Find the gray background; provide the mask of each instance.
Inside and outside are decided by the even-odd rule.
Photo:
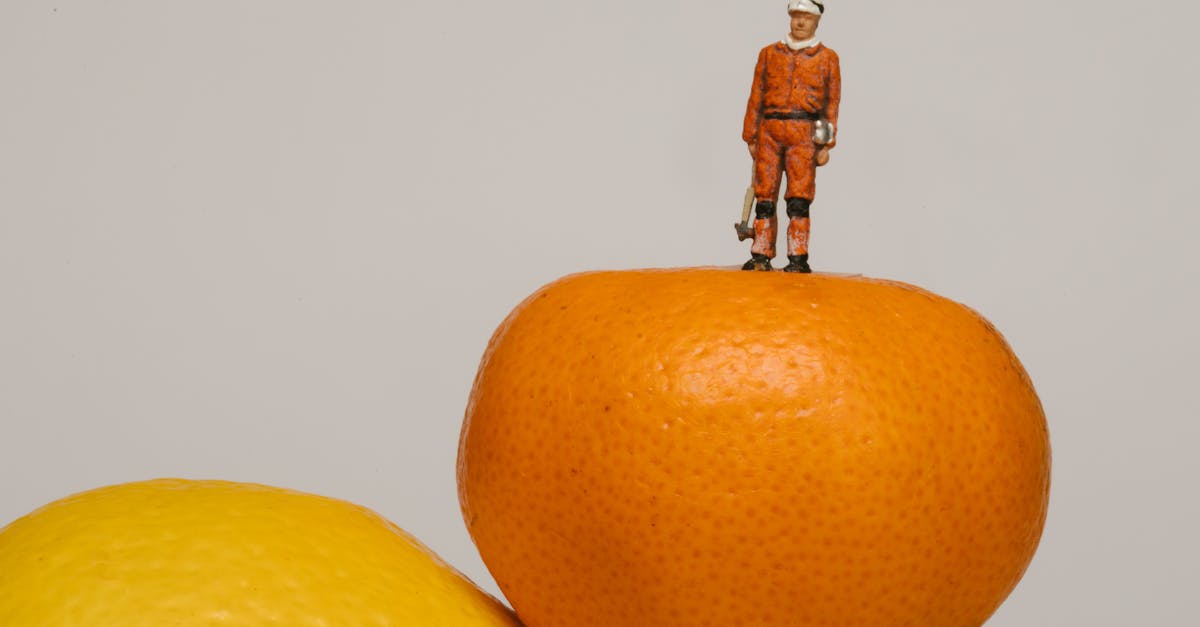
[[[785,0],[694,2],[519,0],[505,2],[61,1],[2,0],[0,12],[0,525],[54,498],[103,484],[164,476],[256,481],[337,496],[370,506],[405,527],[478,582],[495,591],[459,519],[454,482],[455,445],[467,392],[487,337],[512,306],[542,283],[581,269],[740,264],[748,253],[731,232],[750,167],[739,129],[756,52],[786,31]],[[989,626],[1185,625],[1200,578],[1197,358],[1197,118],[1196,3],[1065,0],[1027,3],[832,0],[819,36],[841,54],[845,83],[840,144],[821,176],[814,211],[814,266],[914,282],[981,310],[1006,334],[1039,388],[1050,421],[1055,457],[1052,507],[1042,546],[1024,581]]]

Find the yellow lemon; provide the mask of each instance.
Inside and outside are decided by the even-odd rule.
[[[519,626],[514,615],[404,532],[370,510],[338,500],[258,485],[214,481],[157,480],[107,487],[75,495],[43,507],[0,530],[0,625],[7,627],[120,627],[184,625],[212,625],[313,627],[372,626]]]

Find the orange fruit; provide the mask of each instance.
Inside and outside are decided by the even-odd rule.
[[[817,627],[978,627],[993,613],[1023,575],[1039,540],[1047,509],[1050,452],[1044,412],[1025,371],[995,328],[963,305],[906,284],[862,278],[702,269],[587,273],[564,278],[532,294],[503,321],[486,350],[466,410],[459,451],[459,490],[463,515],[486,564],[519,616],[529,627],[768,626]]]
[[[519,627],[511,611],[468,581],[407,534],[369,510],[342,501],[258,485],[211,481],[155,480],[100,488],[54,502],[0,529],[0,625],[7,627],[121,627],[184,625],[212,625],[313,627],[339,625],[474,627]]]

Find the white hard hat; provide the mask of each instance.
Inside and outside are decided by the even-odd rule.
[[[788,4],[788,13],[805,12],[821,15],[824,11],[824,0],[790,0]]]

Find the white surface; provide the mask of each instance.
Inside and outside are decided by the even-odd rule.
[[[728,226],[737,219],[749,159],[738,137],[756,53],[788,30],[783,0],[710,2],[237,2],[5,0],[0,12],[0,524],[68,493],[104,484],[163,475],[263,482],[337,496],[371,506],[411,531],[468,574],[495,591],[459,519],[454,480],[456,438],[467,392],[485,341],[508,310],[534,288],[562,274],[588,269],[741,263],[748,253]],[[973,306],[1002,329],[1031,373],[1049,415],[1055,455],[1052,509],[1041,549],[1024,581],[988,627],[1184,625],[1200,578],[1198,339],[1197,68],[1192,41],[1200,11],[1194,3],[1048,2],[1017,11],[981,1],[831,2],[819,36],[841,55],[845,85],[839,142],[814,202],[813,264],[819,270],[862,273],[916,283]]]

